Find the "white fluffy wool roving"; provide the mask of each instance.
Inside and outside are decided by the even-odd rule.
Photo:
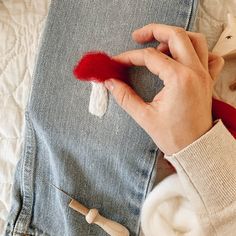
[[[145,236],[161,236],[165,235],[172,236],[204,236],[197,216],[190,203],[186,198],[184,194],[184,190],[180,182],[179,178],[177,174],[173,174],[165,179],[154,188],[147,197],[142,207],[141,220],[142,231]]]

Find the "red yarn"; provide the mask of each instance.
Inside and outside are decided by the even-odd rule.
[[[108,79],[113,78],[125,81],[128,77],[128,66],[114,60],[106,54],[103,52],[90,52],[86,54],[82,57],[82,58],[78,63],[78,65],[74,68],[73,72],[76,78],[80,80],[86,81],[103,82]]]

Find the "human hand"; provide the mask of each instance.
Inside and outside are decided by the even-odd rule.
[[[144,43],[155,40],[161,42],[157,48],[148,48],[128,51],[114,57],[114,59],[130,66],[146,66],[153,74],[158,75],[164,84],[164,88],[155,96],[152,102],[148,103],[143,101],[130,86],[123,82],[115,79],[106,80],[105,85],[112,94],[119,105],[147,132],[157,145],[165,154],[170,155],[179,151],[193,142],[209,130],[212,126],[212,117],[211,113],[213,81],[220,71],[223,66],[223,59],[213,54],[208,54],[208,50],[206,41],[203,35],[197,33],[187,32],[181,28],[158,24],[151,24],[133,32],[133,39],[139,43]],[[164,53],[169,50],[172,56],[171,58]]]

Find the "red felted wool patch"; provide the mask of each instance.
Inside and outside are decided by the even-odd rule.
[[[113,78],[125,81],[126,80],[128,79],[128,66],[114,60],[106,54],[103,52],[90,52],[86,54],[85,54],[74,68],[73,72],[76,78],[80,80],[86,81],[103,82],[108,79]]]

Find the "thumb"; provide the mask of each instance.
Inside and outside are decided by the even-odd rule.
[[[114,97],[116,101],[136,122],[142,126],[144,121],[143,118],[144,118],[146,113],[147,113],[147,105],[143,100],[142,98],[138,96],[134,90],[127,84],[119,80],[114,79],[110,79],[105,81],[105,86],[111,93]]]

